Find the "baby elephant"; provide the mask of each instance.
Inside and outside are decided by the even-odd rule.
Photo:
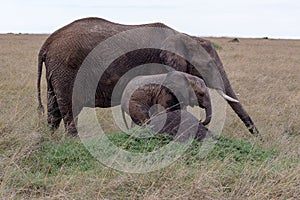
[[[129,82],[124,90],[121,102],[121,107],[123,118],[127,126],[124,114],[124,112],[128,113],[135,124],[142,125],[147,123],[152,115],[153,108],[161,107],[164,110],[168,112],[184,108],[189,105],[193,107],[193,106],[197,105],[205,109],[206,117],[202,124],[206,125],[210,122],[212,113],[211,100],[208,90],[203,80],[195,76],[186,73],[175,71],[173,71],[166,74],[162,74],[145,76],[139,76],[133,79]]]
[[[152,130],[156,132],[157,133],[166,133],[172,136],[178,141],[186,141],[189,139],[195,139],[199,141],[204,140],[202,139],[207,138],[218,139],[211,132],[190,113],[184,110],[174,110],[176,111],[169,112],[162,114],[156,116],[152,118],[149,124]]]

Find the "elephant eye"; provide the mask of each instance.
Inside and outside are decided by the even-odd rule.
[[[205,94],[203,92],[197,91],[197,95],[201,96],[202,98]]]

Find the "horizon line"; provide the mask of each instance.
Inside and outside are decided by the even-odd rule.
[[[221,36],[205,35],[202,36],[198,35],[197,36],[197,37],[210,38],[232,38],[249,39],[264,39],[269,40],[267,39],[274,40],[300,40],[300,36],[299,38],[293,37],[281,37],[263,36],[224,36],[226,35]],[[33,33],[27,32],[0,32],[1,35],[50,35],[54,32],[45,33],[47,32],[31,32]]]

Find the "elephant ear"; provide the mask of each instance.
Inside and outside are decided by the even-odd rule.
[[[179,102],[183,102],[185,106],[186,105],[187,105],[189,101],[190,89],[191,87],[188,80],[185,75],[181,72],[176,71],[172,71],[167,74],[166,79],[164,83],[164,87],[165,85],[175,96],[178,100]]]
[[[203,78],[205,82],[208,87],[225,91],[223,81],[217,65],[213,57],[209,53],[205,47],[201,46],[201,42],[198,41],[192,37],[185,34],[180,33],[178,34],[169,36],[163,43],[161,49],[163,50],[160,54],[161,60],[164,64],[169,66],[173,68],[178,71],[182,71]]]
[[[178,71],[188,72],[187,71],[188,61],[190,54],[187,49],[189,45],[185,43],[185,41],[181,39],[183,34],[178,34],[170,36],[163,42],[161,50],[164,50],[160,53],[160,57],[163,63],[173,68]]]

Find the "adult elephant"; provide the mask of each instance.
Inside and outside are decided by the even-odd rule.
[[[39,110],[43,111],[43,106],[41,100],[40,85],[43,62],[46,67],[48,123],[53,130],[57,129],[63,118],[66,130],[73,135],[77,135],[74,119],[79,113],[82,107],[86,106],[93,107],[110,107],[120,104],[121,92],[117,98],[112,99],[113,90],[121,77],[132,69],[143,64],[153,63],[164,64],[178,71],[182,71],[199,77],[203,79],[209,88],[218,89],[239,117],[244,123],[251,133],[258,134],[258,130],[250,117],[240,102],[236,101],[237,97],[230,84],[221,61],[210,41],[180,33],[161,23],[157,23],[138,25],[126,25],[118,24],[99,18],[85,18],[73,22],[51,34],[42,46],[38,56],[38,78],[37,82]],[[120,49],[125,52],[116,59],[106,68],[100,64],[94,63],[89,59],[93,66],[92,70],[102,70],[100,79],[97,86],[96,90],[87,96],[76,98],[72,98],[73,90],[75,86],[75,78],[82,69],[82,65],[86,64],[86,58],[94,53],[94,56],[97,62],[106,56],[96,55],[94,50],[101,44],[118,34],[122,35],[116,40],[130,44],[139,44],[148,41],[148,45],[157,42],[162,48],[150,48],[144,47],[139,49],[126,51],[127,46],[115,45],[114,41],[108,44],[110,49],[114,48],[117,52]],[[147,29],[151,30],[139,34],[141,29]],[[160,34],[157,37],[156,31],[151,31],[154,29],[159,29]],[[79,105],[76,109],[72,108],[72,103]],[[157,73],[157,70],[151,71],[146,72],[152,74]],[[123,80],[124,88],[129,80]],[[180,52],[175,53],[169,49],[178,50]],[[99,51],[100,52],[105,52],[105,46]],[[89,79],[86,78],[81,80],[84,82]],[[121,33],[128,33],[126,37]],[[87,73],[96,74],[91,72]]]

